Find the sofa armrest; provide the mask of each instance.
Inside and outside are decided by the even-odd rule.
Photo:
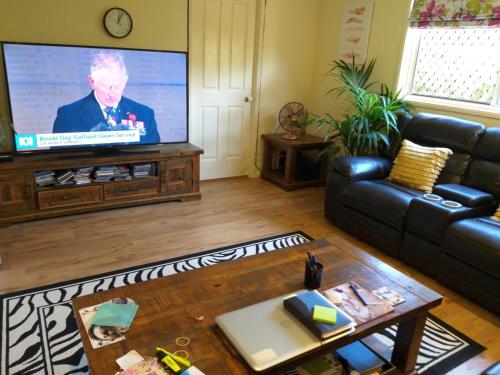
[[[456,201],[467,207],[492,206],[495,202],[495,197],[491,194],[469,187],[464,185],[454,184],[443,184],[439,185],[436,185],[433,190],[433,193],[438,195],[442,197],[447,200]]]
[[[447,227],[454,222],[465,219],[482,217],[491,212],[491,206],[486,206],[468,207],[464,205],[454,208],[447,207],[440,201],[432,201],[423,197],[419,197],[412,200],[408,209],[406,219],[406,229],[407,231],[436,244],[440,245],[444,233]]]
[[[332,167],[333,171],[348,179],[352,182],[360,180],[375,179],[382,179],[388,176],[392,166],[392,161],[387,158],[379,156],[344,156],[334,159]]]
[[[342,211],[341,196],[344,189],[347,185],[360,180],[375,179],[383,179],[389,174],[392,164],[390,159],[378,156],[345,156],[334,159],[332,166],[332,172],[328,177],[325,189],[325,216],[334,223],[339,224],[342,222]]]

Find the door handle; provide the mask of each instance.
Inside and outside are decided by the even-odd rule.
[[[253,97],[249,95],[248,95],[244,97],[244,101],[250,103],[254,102],[253,101]]]

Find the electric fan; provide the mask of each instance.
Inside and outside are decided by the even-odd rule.
[[[300,103],[296,102],[291,102],[284,105],[281,109],[279,115],[279,123],[282,128],[287,132],[281,135],[281,138],[293,140],[299,138],[303,129],[307,122],[308,116],[308,112],[304,105]]]

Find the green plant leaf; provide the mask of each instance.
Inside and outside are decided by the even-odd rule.
[[[400,91],[392,92],[387,85],[376,81],[372,82],[369,81],[375,65],[375,59],[363,64],[357,64],[354,58],[350,62],[342,60],[333,60],[326,76],[334,78],[336,83],[341,84],[329,90],[327,94],[348,95],[352,107],[351,111],[338,120],[327,114],[315,117],[310,123],[314,127],[316,132],[323,132],[325,141],[334,141],[336,147],[328,147],[329,152],[344,152],[351,155],[374,154],[378,153],[381,149],[389,147],[391,134],[398,133],[398,115],[411,112],[413,108],[409,103],[402,99]],[[380,83],[379,93],[368,91],[369,87]]]

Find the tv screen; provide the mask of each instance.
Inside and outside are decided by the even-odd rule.
[[[54,45],[26,44],[3,42],[2,48],[12,120],[15,131],[15,144],[17,152],[76,148],[186,142],[188,138],[187,111],[188,90],[187,85],[187,53],[179,52]]]

